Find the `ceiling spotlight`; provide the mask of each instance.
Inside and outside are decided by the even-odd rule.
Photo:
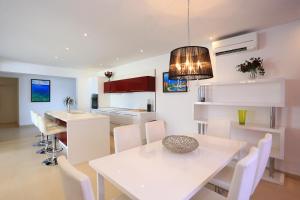
[[[84,33],[83,36],[86,37],[89,35],[86,33]]]
[[[65,50],[68,51],[71,49],[68,47],[66,47]]]
[[[210,36],[209,39],[211,41],[215,38],[212,36]]]
[[[142,49],[140,49],[140,53],[143,53],[145,51]]]

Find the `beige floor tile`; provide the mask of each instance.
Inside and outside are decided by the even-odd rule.
[[[60,176],[57,166],[51,167],[42,166],[41,163],[45,156],[36,154],[35,151],[39,149],[38,147],[33,147],[32,144],[39,139],[34,136],[38,133],[36,128],[30,126],[26,127],[16,128],[0,128],[0,200],[62,200],[64,199]],[[300,181],[292,178],[287,178],[284,186],[269,183],[262,181],[258,187],[253,197],[254,200],[300,200]],[[83,163],[76,166],[79,170],[88,175],[91,179],[95,195],[96,193],[96,173],[88,165],[88,163]],[[105,199],[108,200],[119,195],[120,193],[113,185],[106,181],[105,184]],[[114,151],[113,146],[110,152]],[[110,144],[113,145],[113,140]]]

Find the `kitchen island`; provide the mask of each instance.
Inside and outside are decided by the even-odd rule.
[[[148,122],[156,120],[156,113],[154,112],[146,112],[145,110],[137,109],[120,108],[112,107],[100,107],[102,108],[92,110],[93,113],[96,113],[102,115],[108,116],[110,119],[110,129],[111,133],[113,133],[113,129],[120,126],[128,125],[133,124],[138,124],[140,127],[142,141],[144,145],[146,143],[145,128],[145,123]]]
[[[78,111],[64,112],[66,111],[52,111],[46,113],[46,117],[62,126],[66,126],[66,133],[62,133],[57,135],[61,145],[65,150],[63,151],[66,155],[68,160],[73,164],[84,162],[90,160],[104,156],[110,154],[109,117],[102,115],[89,113]]]

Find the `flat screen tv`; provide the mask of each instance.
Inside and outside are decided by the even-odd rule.
[[[31,80],[31,102],[50,102],[50,80],[32,79]]]
[[[188,90],[187,81],[186,79],[182,79],[174,80],[169,79],[169,74],[168,72],[164,72],[163,75],[163,91],[164,93],[177,92],[187,92]]]

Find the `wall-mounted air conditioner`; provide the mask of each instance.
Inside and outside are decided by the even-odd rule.
[[[222,40],[216,41],[213,42],[212,45],[215,55],[217,56],[239,52],[253,50],[257,49],[258,43],[257,37],[257,33],[255,32],[253,33],[251,33],[238,36]]]

